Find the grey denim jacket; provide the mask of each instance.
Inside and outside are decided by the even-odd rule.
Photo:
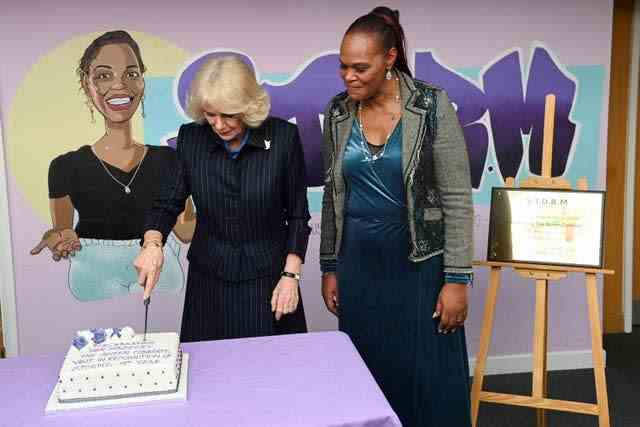
[[[444,90],[414,79],[399,71],[402,112],[402,166],[411,239],[411,247],[407,248],[409,260],[416,263],[444,253],[444,275],[472,275],[473,208],[469,161],[464,136],[455,111]],[[345,150],[356,113],[356,103],[348,97],[345,91],[332,98],[325,111],[323,133],[323,157],[325,172],[325,186],[322,204],[320,258],[322,272],[331,271],[339,255],[343,233],[346,187],[342,171]]]

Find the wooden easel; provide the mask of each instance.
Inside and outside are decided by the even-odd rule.
[[[599,417],[599,427],[610,427],[601,326],[595,274],[614,274],[612,270],[546,265],[526,264],[507,262],[474,262],[474,265],[489,266],[490,274],[479,348],[477,356],[471,396],[473,427],[476,427],[480,402],[489,402],[499,404],[537,408],[537,427],[546,427],[545,410],[554,410],[594,415]],[[547,398],[547,356],[548,286],[550,280],[556,280],[566,277],[569,272],[585,273],[586,288],[590,323],[594,373],[597,399],[596,404],[551,399]],[[533,347],[533,376],[531,396],[495,393],[482,390],[483,380],[493,324],[497,293],[500,285],[500,277],[503,267],[512,267],[520,276],[535,280],[536,296]],[[552,189],[572,189],[570,184],[565,178],[551,178],[552,151],[555,113],[555,95],[547,95],[545,101],[544,139],[543,146],[542,171],[541,177],[533,177],[523,181],[520,187]],[[586,178],[581,178],[577,184],[577,190],[587,190]],[[506,183],[507,187],[515,187],[515,178],[507,178]]]

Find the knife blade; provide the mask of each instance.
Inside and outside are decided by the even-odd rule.
[[[143,341],[146,341],[146,337],[148,324],[148,314],[150,302],[150,296],[144,298],[143,303],[145,307],[145,311],[144,330],[144,334]]]

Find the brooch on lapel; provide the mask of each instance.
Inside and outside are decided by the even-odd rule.
[[[269,150],[271,145],[271,141],[266,139],[264,140],[265,150]]]

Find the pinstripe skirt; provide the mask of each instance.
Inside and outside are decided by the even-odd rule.
[[[228,282],[192,264],[189,268],[181,328],[181,342],[186,342],[274,335],[307,332],[302,298],[295,313],[284,316],[276,322],[270,303],[273,290],[280,278],[278,274],[244,281]]]

